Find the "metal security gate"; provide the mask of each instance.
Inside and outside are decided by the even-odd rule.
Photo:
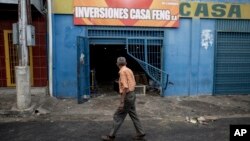
[[[129,38],[128,37],[126,46],[127,48],[127,52],[131,57],[137,61],[144,70],[150,77],[152,79],[159,84],[160,87],[161,85],[161,88],[166,89],[167,85],[167,81],[168,77],[167,73],[163,71],[161,67],[162,65],[162,54],[163,40],[161,39],[153,39],[147,38],[149,39],[137,38]]]
[[[250,32],[245,32],[249,29],[244,29],[244,25],[248,23],[238,24],[240,23],[234,23],[234,25],[238,25],[242,27],[237,27],[233,28],[232,23],[227,23],[229,22],[223,24],[224,21],[221,21],[216,24],[220,28],[225,28],[225,26],[230,25],[231,29],[235,30],[237,32],[233,32],[217,31],[217,47],[215,55],[215,73],[214,90],[214,94],[218,95],[219,94],[250,94]],[[244,30],[244,32],[240,32],[239,30]]]
[[[128,27],[98,27],[94,26],[92,27],[88,27],[87,37],[89,38],[89,44],[113,44],[126,45],[128,55],[135,59],[145,71],[149,77],[159,84],[163,90],[167,88],[168,75],[164,71],[162,67],[163,63],[163,48],[164,30],[161,28],[148,28],[132,27],[134,28]]]

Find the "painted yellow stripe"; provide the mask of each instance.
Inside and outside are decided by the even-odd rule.
[[[10,66],[9,51],[9,47],[8,36],[9,33],[13,33],[12,32],[11,30],[5,30],[3,31],[4,33],[4,41],[5,53],[5,57],[6,71],[7,82],[7,86],[16,86],[12,84],[11,85]]]
[[[58,14],[73,14],[73,0],[53,0],[52,7],[52,12]]]
[[[241,9],[242,17],[249,17],[245,19],[250,19],[250,4],[245,4],[241,6]]]
[[[34,83],[33,74],[33,54],[32,47],[29,47],[29,57],[30,61],[29,59],[30,65],[30,84],[32,87]]]

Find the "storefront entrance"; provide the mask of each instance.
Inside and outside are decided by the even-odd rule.
[[[166,88],[168,77],[164,70],[162,66],[163,62],[163,47],[164,31],[159,29],[149,28],[121,28],[99,27],[89,27],[87,31],[87,48],[89,48],[89,54],[84,54],[84,58],[85,57],[89,58],[88,71],[91,77],[84,77],[89,79],[84,80],[89,83],[88,88],[82,88],[85,89],[90,89],[89,93],[90,92],[96,93],[98,91],[113,91],[113,85],[114,81],[118,78],[118,69],[116,65],[116,58],[120,56],[125,56],[128,62],[128,66],[134,71],[135,75],[140,74],[144,74],[146,78],[151,80],[158,84],[160,88],[162,93]]]

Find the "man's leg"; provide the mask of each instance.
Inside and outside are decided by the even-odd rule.
[[[132,120],[138,135],[145,135],[145,132],[138,117],[136,112],[136,108],[135,105],[131,107],[128,113],[129,113],[129,115]]]
[[[109,135],[111,136],[115,136],[118,130],[122,124],[127,114],[127,111],[126,110],[120,111],[121,110],[116,110],[116,111],[113,117],[113,126]]]

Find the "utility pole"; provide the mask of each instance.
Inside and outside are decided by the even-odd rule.
[[[28,56],[27,37],[27,14],[28,16],[27,9],[27,1],[30,1],[28,0],[18,0],[18,25],[19,39],[18,54],[19,66],[15,66],[16,80],[17,100],[17,108],[20,110],[24,110],[30,108],[31,104],[30,82],[30,70],[28,65],[28,61],[29,55]]]

